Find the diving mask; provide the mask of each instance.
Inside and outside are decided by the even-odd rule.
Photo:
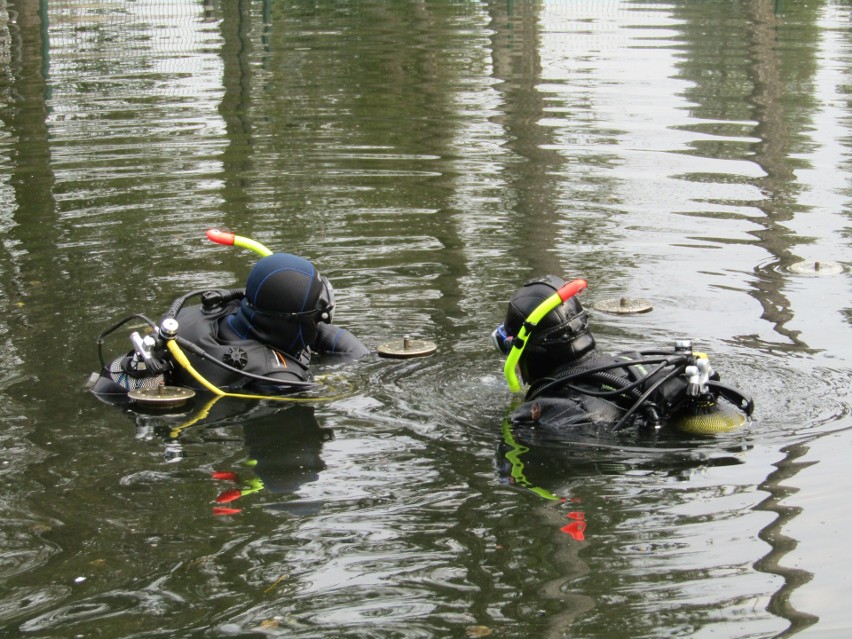
[[[507,334],[504,325],[502,323],[491,333],[491,340],[495,347],[504,357],[508,355],[511,349],[513,338]]]

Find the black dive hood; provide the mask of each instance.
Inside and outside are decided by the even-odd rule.
[[[245,296],[236,312],[226,318],[229,327],[243,339],[254,339],[294,356],[299,354],[314,344],[317,337],[317,327],[320,322],[331,323],[334,305],[334,294],[330,282],[318,272],[311,262],[294,254],[276,253],[262,258],[255,265],[247,278]]]
[[[570,363],[574,363],[595,351],[595,340],[588,328],[588,316],[578,298],[572,296],[541,319],[528,338],[526,347],[519,363],[524,379],[530,383],[552,374],[558,368]],[[549,275],[542,278],[530,280],[514,293],[509,303],[503,326],[507,336],[514,337],[531,313],[546,299],[551,296],[566,283],[561,277]]]

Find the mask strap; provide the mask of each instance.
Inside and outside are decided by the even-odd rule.
[[[584,290],[587,286],[587,282],[581,279],[577,279],[565,284],[552,295],[544,300],[526,319],[512,342],[512,347],[509,353],[504,366],[504,373],[510,389],[514,392],[519,392],[523,388],[518,373],[518,363],[526,346],[528,336],[541,320],[550,312],[573,296]]]

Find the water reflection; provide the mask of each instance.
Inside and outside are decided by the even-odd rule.
[[[726,437],[709,443],[681,436],[660,440],[637,437],[636,441],[547,441],[521,429],[510,430],[506,422],[497,451],[498,472],[503,481],[518,491],[538,525],[551,532],[550,547],[564,577],[553,591],[543,588],[540,594],[552,597],[554,605],[544,636],[561,636],[569,630],[575,636],[605,636],[621,623],[630,623],[632,632],[642,636],[661,636],[654,630],[654,622],[669,629],[705,623],[702,607],[710,601],[704,592],[708,577],[726,584],[712,596],[713,604],[729,619],[746,620],[738,610],[755,591],[745,569],[761,545],[741,531],[742,509],[754,501],[746,474],[752,445],[747,436]],[[682,612],[662,613],[651,603],[663,596]],[[578,605],[571,593],[583,596],[585,614],[576,619],[572,612]],[[665,619],[646,624],[637,620],[650,611]],[[751,622],[755,631],[768,633],[768,627],[755,619]],[[762,596],[769,596],[772,589],[765,589]]]
[[[267,402],[202,397],[193,401],[190,410],[179,413],[145,409],[132,402],[125,402],[125,415],[134,420],[137,440],[144,441],[156,439],[162,442],[166,461],[178,462],[186,455],[184,441],[190,439],[194,444],[232,442],[240,433],[247,457],[233,463],[230,468],[217,467],[213,473],[213,479],[223,482],[213,508],[213,515],[237,515],[251,500],[241,498],[263,492],[265,508],[303,515],[314,513],[322,506],[318,502],[298,500],[297,493],[303,485],[317,481],[325,465],[321,456],[323,443],[333,440],[333,430],[319,426],[313,406],[303,404],[282,406]]]
[[[754,89],[751,99],[755,109],[754,117],[757,122],[754,133],[760,141],[754,148],[754,161],[763,169],[765,176],[755,182],[762,194],[763,200],[757,204],[765,216],[763,224],[765,230],[754,232],[761,243],[781,264],[788,266],[795,261],[792,251],[794,243],[786,232],[785,223],[791,219],[797,209],[796,202],[800,191],[790,162],[791,148],[798,133],[794,126],[798,121],[805,125],[807,111],[813,108],[810,104],[795,105],[803,114],[792,117],[784,112],[784,88],[789,80],[782,73],[782,48],[779,41],[779,23],[774,0],[765,0],[751,4],[751,19],[747,33],[751,62],[749,70]],[[762,281],[754,290],[754,294],[764,307],[764,318],[772,323],[775,331],[799,349],[807,346],[799,340],[797,332],[787,326],[793,315],[790,303],[783,293],[783,282],[777,278],[767,278],[769,272],[757,273]],[[813,67],[811,62],[799,59],[795,67],[798,79],[805,81]]]
[[[601,475],[646,474],[670,478],[677,481],[689,481],[699,469],[744,464],[743,454],[753,446],[742,436],[723,438],[712,443],[675,433],[640,433],[605,436],[567,438],[563,435],[557,440],[540,434],[529,428],[513,428],[507,419],[502,426],[503,437],[497,448],[497,461],[498,473],[503,483],[535,494],[544,499],[563,502],[570,501],[570,497],[559,493],[561,487],[571,484],[572,480],[582,480]]]
[[[0,279],[2,474],[10,489],[2,509],[3,632],[102,633],[106,619],[115,634],[397,634],[450,637],[481,626],[519,636],[659,636],[794,634],[812,622],[816,599],[800,612],[788,603],[810,575],[792,569],[790,530],[835,512],[785,491],[799,459],[790,439],[849,422],[847,278],[803,280],[785,270],[797,256],[846,260],[849,10],[843,2],[536,2],[532,3],[228,2],[0,0]],[[180,291],[240,279],[248,260],[202,246],[200,230],[228,226],[278,248],[310,256],[340,287],[346,323],[373,345],[410,331],[440,342],[439,355],[419,363],[366,363],[359,394],[308,417],[286,409],[271,413],[188,415],[133,433],[137,421],[76,392],[92,364],[93,328],[128,308],[161,308]],[[507,395],[484,349],[509,290],[528,273],[588,274],[592,296],[633,293],[656,301],[649,317],[601,319],[601,338],[619,346],[689,331],[725,356],[724,378],[741,380],[757,399],[759,415],[747,438],[724,444],[560,448],[498,434]],[[162,461],[176,443],[186,455],[176,464]],[[212,517],[212,507],[241,509],[239,515]],[[800,561],[807,567],[824,549],[810,549]],[[535,487],[567,501],[543,499]]]
[[[796,540],[784,534],[783,529],[790,521],[801,514],[802,508],[785,505],[781,502],[794,491],[784,486],[804,467],[797,460],[807,452],[807,446],[797,444],[784,449],[785,457],[776,464],[776,469],[761,486],[770,494],[757,508],[778,514],[777,518],[768,526],[761,530],[760,537],[768,542],[773,550],[755,564],[756,569],[780,575],[784,578],[784,584],[772,596],[769,603],[769,610],[790,621],[790,626],[782,636],[792,636],[803,629],[813,625],[819,620],[817,616],[798,609],[792,604],[791,599],[796,589],[809,582],[813,576],[808,571],[784,564],[784,558],[796,545]]]

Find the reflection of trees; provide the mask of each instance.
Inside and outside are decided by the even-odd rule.
[[[46,92],[47,45],[45,41],[39,0],[20,0],[16,5],[16,27],[11,38],[15,46],[11,48],[8,96],[10,103],[8,109],[0,109],[4,127],[12,133],[11,184],[15,194],[14,217],[19,223],[15,230],[16,238],[22,242],[25,250],[35,250],[42,246],[50,248],[54,246],[55,209],[52,188],[55,181],[50,164],[50,144],[48,138]]]
[[[795,201],[799,191],[789,157],[796,138],[788,127],[795,119],[786,114],[783,101],[786,80],[778,34],[779,24],[774,0],[761,0],[749,4],[751,15],[749,34],[752,80],[754,84],[753,100],[757,124],[755,132],[760,141],[755,145],[755,160],[767,174],[756,182],[765,197],[759,205],[765,216],[764,229],[754,233],[764,248],[775,257],[781,266],[788,266],[795,261],[790,249],[794,240],[783,223],[792,219],[796,209]],[[758,286],[753,295],[764,308],[763,318],[771,322],[778,333],[800,348],[805,346],[798,338],[798,332],[785,327],[794,315],[782,290],[784,279],[781,274],[770,267],[758,275]],[[809,61],[797,60],[795,67],[800,73],[803,68],[809,73],[813,66]]]
[[[754,162],[762,168],[764,175],[751,181],[763,197],[753,204],[763,215],[752,220],[764,228],[752,232],[760,246],[775,258],[772,264],[756,273],[756,281],[751,294],[763,306],[763,318],[770,322],[778,334],[797,348],[805,348],[796,331],[785,327],[792,317],[789,301],[783,293],[785,278],[778,266],[787,266],[796,261],[792,253],[793,243],[801,243],[805,239],[793,236],[785,225],[797,211],[799,188],[796,182],[792,157],[799,149],[799,131],[807,126],[807,118],[812,105],[807,87],[813,74],[814,62],[801,47],[786,50],[783,46],[783,18],[776,13],[776,0],[759,0],[741,5],[731,5],[731,14],[721,21],[718,12],[722,5],[706,4],[706,13],[702,13],[702,5],[690,4],[686,15],[686,33],[695,39],[690,58],[682,65],[686,77],[695,83],[695,88],[686,93],[697,105],[695,115],[708,121],[729,122],[757,122],[748,134],[759,139],[751,147]],[[793,12],[816,12],[816,7],[792,4],[784,9]],[[816,17],[796,16],[796,23],[810,24]],[[730,27],[738,22],[742,25],[740,32]],[[793,53],[788,61],[784,56],[785,51]],[[756,341],[757,337],[745,337],[745,341]],[[795,92],[785,91],[790,86],[796,87]]]
[[[806,127],[811,102],[806,88],[813,74],[814,62],[801,47],[792,50],[795,57],[785,61],[782,38],[783,20],[776,12],[776,0],[757,0],[743,5],[748,10],[742,15],[739,4],[730,18],[742,20],[742,39],[729,26],[719,27],[718,4],[706,5],[713,8],[703,18],[690,14],[689,30],[701,30],[693,56],[684,66],[696,84],[694,100],[699,104],[699,115],[707,120],[756,122],[752,134],[759,140],[752,145],[753,161],[761,167],[765,175],[752,181],[763,197],[755,205],[763,215],[753,220],[764,227],[752,233],[761,247],[774,257],[773,263],[756,273],[756,281],[751,294],[762,306],[764,319],[772,324],[776,332],[796,348],[807,348],[795,331],[785,326],[794,316],[783,290],[786,277],[778,267],[788,266],[795,261],[792,251],[793,245],[807,240],[792,235],[785,225],[797,213],[799,188],[796,182],[792,157],[798,150],[798,131]],[[779,505],[785,494],[779,484],[801,469],[794,461],[804,452],[794,446],[762,487],[772,494],[759,508],[778,513],[778,518],[760,533],[760,537],[772,547],[770,553],[755,565],[757,569],[783,576],[784,584],[771,599],[769,611],[791,622],[789,635],[816,622],[815,618],[792,607],[790,597],[794,590],[811,578],[807,572],[782,567],[779,562],[795,545],[795,541],[783,536],[780,531],[784,524],[797,515],[800,510]],[[809,12],[817,9],[791,3],[784,9],[793,12]],[[804,16],[796,19],[797,24],[813,24]],[[713,99],[714,95],[729,96],[728,100]],[[788,86],[798,87],[795,92],[784,92]],[[758,337],[745,337],[744,341],[756,342]],[[731,53],[742,51],[741,59]],[[745,61],[741,67],[735,66],[738,60]],[[729,97],[740,96],[739,101]]]
[[[8,72],[0,87],[7,98],[8,106],[0,109],[0,122],[10,134],[10,173],[9,184],[13,193],[12,201],[3,204],[9,207],[10,220],[13,224],[8,236],[15,249],[8,258],[12,263],[9,269],[12,281],[4,288],[26,315],[30,316],[25,323],[39,322],[40,308],[54,308],[56,292],[43,285],[54,281],[58,287],[63,275],[62,255],[54,255],[54,259],[46,259],[54,250],[57,244],[56,204],[53,191],[55,182],[51,161],[51,149],[47,121],[47,45],[39,0],[21,0],[8,9],[15,11],[14,27],[10,25],[10,51]],[[49,300],[39,303],[38,292],[46,293]]]
[[[270,208],[269,219],[255,216],[255,221],[277,229],[283,237],[270,243],[280,246],[306,246],[315,253],[342,254],[350,237],[366,238],[347,260],[347,271],[356,270],[371,241],[387,246],[369,254],[371,271],[394,270],[410,282],[386,291],[397,307],[415,280],[421,288],[425,277],[434,278],[434,287],[448,300],[458,299],[458,276],[465,271],[464,242],[452,217],[453,177],[436,169],[436,160],[452,154],[458,117],[449,87],[455,87],[468,59],[480,55],[462,40],[448,43],[447,38],[461,38],[452,25],[464,8],[448,3],[355,3],[342,9],[334,3],[297,2],[271,5],[268,51],[253,80],[252,118],[255,125],[251,144],[256,158],[249,186],[253,205]],[[447,317],[430,306],[425,312],[442,324]],[[339,245],[328,251],[315,243],[336,241]],[[425,291],[415,305],[436,294]]]
[[[551,240],[559,235],[559,189],[553,174],[564,161],[559,152],[545,148],[553,141],[548,129],[539,124],[545,113],[544,99],[538,88],[541,79],[539,15],[541,10],[540,2],[524,3],[492,2],[489,9],[491,19],[494,77],[503,82],[499,87],[503,97],[502,125],[506,142],[517,158],[506,174],[513,225],[513,241],[517,243],[517,252],[526,256],[534,274],[562,273],[559,257],[551,252]]]
[[[812,76],[813,60],[798,57],[785,68],[779,40],[779,21],[774,0],[761,0],[750,3],[749,39],[751,56],[750,68],[754,90],[752,96],[757,124],[755,132],[760,141],[755,145],[755,160],[766,174],[755,182],[765,196],[759,205],[764,215],[764,229],[754,233],[763,247],[776,258],[777,266],[788,266],[795,261],[791,248],[795,242],[802,242],[803,238],[793,237],[783,223],[790,221],[797,210],[796,200],[799,190],[790,159],[796,143],[796,132],[790,130],[791,125],[805,126],[806,112],[798,118],[785,111],[785,86],[797,80],[804,82]],[[806,451],[794,446],[787,451],[789,456],[767,480],[765,486],[773,495],[763,503],[763,508],[778,513],[778,518],[760,533],[773,549],[756,567],[782,576],[785,584],[772,597],[769,607],[770,611],[790,621],[789,635],[815,623],[817,618],[794,609],[789,599],[795,589],[810,580],[811,575],[801,570],[783,568],[779,562],[795,545],[796,541],[783,536],[779,531],[786,522],[798,515],[800,509],[781,506],[779,502],[784,493],[779,484],[799,470],[794,460]],[[798,337],[798,332],[785,326],[794,317],[789,302],[783,292],[784,277],[782,271],[768,268],[758,274],[757,286],[752,294],[763,306],[763,318],[771,322],[777,333],[799,348],[808,348]],[[808,95],[805,91],[799,91],[797,97]],[[807,101],[802,108],[812,105]]]
[[[525,274],[539,275],[545,273],[592,276],[600,270],[613,280],[633,263],[635,257],[627,252],[614,261],[610,253],[593,249],[608,246],[624,233],[614,201],[612,138],[616,133],[595,105],[596,72],[601,60],[598,50],[614,32],[605,26],[597,33],[594,26],[605,23],[614,7],[616,11],[630,13],[633,9],[619,3],[488,3],[491,30],[493,77],[501,82],[494,87],[500,94],[499,115],[492,120],[502,127],[503,148],[511,152],[503,167],[501,193],[511,230],[510,246],[514,248]]]
[[[222,195],[226,203],[223,222],[227,228],[240,229],[241,233],[251,236],[253,230],[250,226],[250,216],[247,211],[248,200],[245,193],[246,177],[252,170],[252,155],[249,150],[252,140],[252,124],[250,115],[252,80],[250,57],[252,51],[250,3],[246,0],[237,0],[232,2],[224,2],[222,6],[221,34],[222,38],[221,54],[223,69],[223,97],[219,107],[219,112],[225,124],[227,140],[227,146],[223,153],[222,163],[224,189]]]
[[[815,616],[796,610],[790,602],[791,597],[795,590],[811,580],[812,575],[804,570],[784,567],[781,562],[784,556],[796,547],[796,540],[787,537],[781,532],[784,526],[801,513],[802,508],[782,505],[783,500],[795,491],[783,486],[784,482],[796,475],[805,465],[796,461],[809,450],[803,445],[795,445],[786,449],[787,457],[776,464],[777,470],[761,485],[761,489],[768,491],[771,495],[759,505],[756,509],[774,512],[778,515],[776,520],[761,531],[759,536],[771,546],[772,550],[761,560],[755,564],[756,569],[783,577],[784,585],[771,597],[768,609],[772,613],[790,621],[790,627],[782,636],[791,636],[819,620]]]

